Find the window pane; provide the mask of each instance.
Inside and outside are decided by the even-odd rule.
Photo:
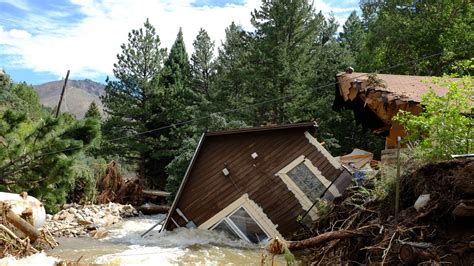
[[[240,239],[240,238],[231,228],[227,223],[225,220],[223,220],[216,226],[212,229],[218,231],[223,232],[230,238],[236,240]]]
[[[250,216],[242,207],[229,217],[234,223],[250,241],[254,243],[258,243],[268,238],[266,234],[254,220]]]
[[[321,182],[306,165],[302,162],[292,169],[287,174],[292,180],[306,195],[312,202],[316,201],[321,195],[326,188]]]

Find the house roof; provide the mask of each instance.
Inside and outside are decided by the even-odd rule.
[[[363,89],[369,88],[390,93],[397,98],[403,100],[421,103],[422,95],[428,92],[431,87],[436,94],[441,96],[446,94],[449,90],[434,83],[433,81],[433,77],[427,76],[396,75],[390,74],[376,74],[376,79],[380,80],[381,84],[374,84],[370,80],[370,74],[366,73],[354,72],[350,74],[343,72],[337,74],[337,79],[341,87],[351,86],[358,83],[364,84],[360,87]],[[460,79],[451,79],[455,81]]]
[[[227,130],[217,131],[206,132],[204,136],[209,136],[224,135],[231,134],[248,133],[253,132],[268,131],[285,129],[296,128],[306,128],[313,129],[317,128],[317,123],[315,122],[301,122],[303,123],[299,123],[280,125],[266,125],[257,127],[245,128],[231,129]]]

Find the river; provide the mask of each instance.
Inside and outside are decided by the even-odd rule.
[[[108,236],[100,240],[96,240],[88,237],[74,238],[61,238],[57,239],[60,244],[57,248],[19,260],[10,257],[0,260],[0,265],[39,265],[43,266],[52,265],[59,259],[70,261],[76,261],[80,259],[80,263],[97,263],[111,265],[261,265],[262,255],[266,253],[263,248],[243,241],[231,240],[222,233],[204,230],[182,228],[171,232],[159,233],[159,226],[143,238],[139,236],[164,216],[161,215],[127,218],[110,228]],[[286,263],[283,256],[275,256],[273,265],[285,265]],[[271,259],[267,256],[266,263],[271,266]]]

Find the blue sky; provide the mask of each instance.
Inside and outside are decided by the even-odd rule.
[[[120,45],[127,41],[127,33],[133,29],[141,27],[147,17],[156,28],[163,46],[169,48],[172,44],[180,27],[182,26],[188,53],[191,53],[192,43],[200,28],[205,28],[218,45],[224,37],[224,29],[233,21],[250,30],[250,13],[260,5],[260,0],[46,0],[0,0],[0,66],[17,82],[25,81],[31,84],[38,84],[62,78],[70,68],[72,80],[88,78],[103,83],[105,78],[112,75],[113,64],[116,60],[116,54],[120,52]],[[315,8],[326,14],[333,11],[341,25],[352,10],[358,9],[358,0],[339,1],[333,0],[314,0]]]

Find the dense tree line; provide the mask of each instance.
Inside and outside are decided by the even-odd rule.
[[[369,72],[410,61],[414,62],[391,69],[390,73],[437,75],[449,72],[455,64],[472,57],[472,50],[458,48],[473,41],[472,22],[473,3],[466,1],[361,1],[362,18],[352,11],[338,35],[339,26],[332,14],[326,17],[306,0],[282,0],[278,1],[262,1],[261,7],[251,13],[252,31],[246,31],[233,22],[225,31],[226,35],[215,55],[215,43],[204,29],[200,30],[193,43],[193,52],[188,59],[181,28],[169,53],[162,48],[154,27],[147,20],[143,28],[130,33],[128,43],[123,45],[114,68],[116,80],[107,82],[107,95],[103,100],[109,116],[104,125],[104,133],[108,139],[123,137],[120,141],[107,144],[107,149],[127,157],[138,165],[140,175],[148,178],[155,185],[163,189],[168,178],[168,191],[176,189],[197,143],[198,136],[206,130],[242,126],[256,126],[264,124],[277,124],[313,120],[319,124],[319,137],[333,153],[348,152],[354,147],[376,150],[382,148],[383,139],[375,137],[354,124],[353,114],[349,112],[336,113],[331,110],[334,88],[334,74],[352,65],[357,71]],[[441,52],[439,56],[420,61],[414,59]]]
[[[0,149],[0,188],[12,191],[27,190],[35,193],[53,209],[66,200],[77,200],[77,197],[93,198],[94,173],[85,169],[93,169],[100,160],[120,157],[123,161],[135,167],[137,174],[154,187],[174,192],[179,185],[201,135],[204,131],[240,127],[313,121],[319,123],[318,138],[332,153],[337,155],[351,151],[355,147],[375,151],[383,148],[384,139],[376,136],[355,124],[352,112],[344,111],[338,114],[332,110],[336,73],[351,65],[357,72],[370,72],[387,69],[386,73],[421,75],[469,74],[472,69],[474,34],[472,30],[474,4],[465,0],[441,1],[399,1],[391,0],[361,1],[361,13],[352,12],[339,33],[340,26],[332,14],[325,16],[308,0],[263,0],[261,6],[251,14],[252,31],[248,31],[233,23],[226,28],[224,40],[218,44],[201,28],[193,43],[192,53],[188,53],[183,40],[184,31],[179,28],[176,39],[169,52],[163,48],[155,28],[147,19],[142,28],[130,31],[127,43],[123,44],[113,69],[114,78],[107,80],[106,93],[102,100],[106,113],[101,115],[96,105],[92,104],[84,120],[77,120],[66,113],[55,119],[41,106],[33,89],[24,83],[13,84],[5,74],[0,77],[0,145],[6,146]]]

